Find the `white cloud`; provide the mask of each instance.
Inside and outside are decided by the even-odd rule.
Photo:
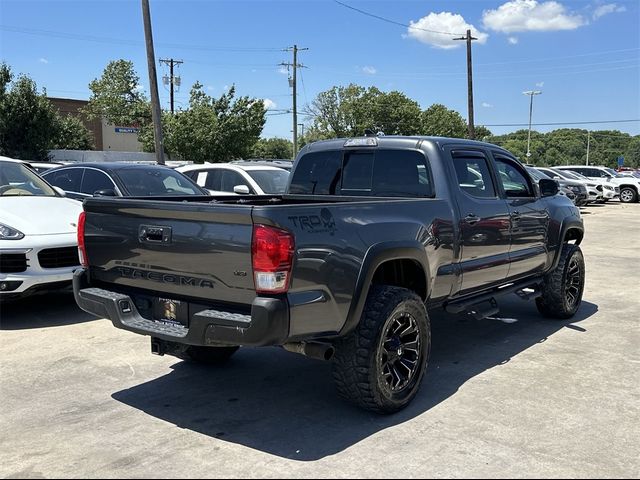
[[[144,92],[145,90],[144,85],[140,84],[139,84],[135,86],[134,91],[139,92]]]
[[[209,91],[214,91],[215,89],[216,88],[212,85],[207,85],[206,89]]]
[[[593,20],[596,20],[608,14],[613,13],[618,13],[626,11],[626,7],[614,3],[612,4],[607,4],[599,6],[595,9],[592,16]]]
[[[223,90],[228,91],[231,87],[228,85],[224,85],[223,88]]]
[[[537,88],[538,87],[540,88],[544,87],[545,82],[543,81],[541,82],[539,82],[535,84]]]
[[[371,66],[363,66],[362,69],[363,73],[370,75],[373,75],[377,73],[377,69],[375,67]]]
[[[284,66],[280,66],[279,70],[278,68],[278,73],[285,75],[288,74],[288,69]]]
[[[471,30],[473,36],[477,38],[479,43],[483,44],[487,42],[488,34],[479,31],[472,25],[467,23],[461,15],[447,12],[436,13],[432,12],[416,21],[411,21],[407,31],[407,36],[437,48],[446,49],[450,49],[462,46],[464,42],[454,40],[453,39],[465,34],[467,30]],[[451,33],[451,35],[438,33],[433,32],[442,32]]]
[[[43,57],[42,57],[38,60],[40,63],[47,64],[49,63],[48,59],[47,59]]]
[[[482,107],[487,108],[493,108],[493,104],[491,104],[487,102],[482,102]]]
[[[530,31],[543,31],[572,30],[587,24],[587,20],[580,15],[568,12],[565,6],[555,1],[538,2],[537,0],[511,0],[494,10],[484,10],[482,19],[484,27],[498,32],[507,33]]]
[[[277,107],[277,104],[272,100],[268,98],[264,98],[263,101],[266,110],[267,109],[268,110],[273,109]]]
[[[517,37],[510,36],[509,38],[508,36],[508,43],[512,45],[514,45],[518,44],[519,41]]]

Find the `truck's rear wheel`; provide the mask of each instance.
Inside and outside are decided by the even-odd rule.
[[[430,325],[425,306],[419,296],[407,289],[388,286],[373,286],[370,292],[359,325],[355,330],[335,344],[336,350],[333,366],[333,377],[340,396],[360,407],[380,413],[392,413],[400,410],[409,404],[417,393],[427,366],[431,343]]]
[[[183,351],[176,355],[177,357],[187,361],[209,365],[221,365],[228,361],[233,354],[240,348],[238,347],[217,347],[195,346],[189,346]]]
[[[546,275],[542,288],[542,295],[536,299],[536,304],[540,313],[547,317],[561,319],[571,318],[577,311],[581,303],[584,288],[585,276],[585,265],[583,255],[579,246],[566,243],[562,248],[560,260],[556,268]]]

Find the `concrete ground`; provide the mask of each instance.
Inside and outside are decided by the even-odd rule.
[[[55,477],[397,477],[640,477],[640,298],[636,290],[639,284],[640,204],[615,204],[585,208],[586,237],[584,243],[588,279],[582,307],[572,322],[541,320],[533,303],[513,298],[503,300],[500,319],[478,321],[433,313],[433,353],[424,385],[414,403],[402,413],[385,417],[363,412],[341,402],[334,393],[328,365],[273,348],[241,350],[227,367],[219,369],[186,364],[170,357],[151,356],[148,338],[115,329],[108,321],[95,319],[79,310],[70,295],[46,295],[1,307],[0,329],[0,476],[36,478]]]

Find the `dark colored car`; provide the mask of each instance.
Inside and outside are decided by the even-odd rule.
[[[210,195],[190,179],[168,167],[157,165],[138,164],[115,162],[100,163],[83,163],[65,166],[49,170],[41,174],[49,183],[62,189],[69,198],[81,200],[88,197],[97,196],[131,196],[135,197],[146,196],[165,196]]]
[[[479,319],[498,313],[496,298],[511,292],[535,301],[542,315],[564,319],[572,317],[580,307],[585,277],[584,260],[579,246],[584,234],[579,209],[566,197],[558,195],[558,184],[549,178],[534,182],[522,164],[509,152],[494,145],[462,139],[387,136],[332,140],[307,145],[299,152],[285,195],[192,198],[136,199],[88,198],[79,222],[79,244],[85,266],[74,275],[75,300],[86,311],[111,320],[116,327],[151,337],[152,352],[204,363],[223,363],[241,346],[278,346],[316,359],[333,360],[333,377],[341,396],[366,409],[383,413],[397,412],[415,398],[425,372],[432,342],[428,311],[443,308],[452,313],[469,312]]]

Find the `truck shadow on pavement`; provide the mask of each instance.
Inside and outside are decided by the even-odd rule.
[[[71,292],[65,291],[57,291],[44,294],[36,295],[13,301],[3,301],[0,305],[0,330],[19,330],[72,325],[98,319],[96,317],[81,310],[77,305]]]
[[[411,405],[396,415],[382,416],[360,410],[338,399],[332,384],[330,364],[314,361],[275,348],[241,349],[225,367],[213,368],[180,362],[173,365],[171,373],[146,383],[112,394],[114,399],[184,429],[188,429],[215,438],[293,460],[313,461],[338,453],[378,432],[413,419],[454,395],[466,381],[493,367],[504,364],[524,350],[544,341],[566,326],[580,334],[587,330],[574,325],[598,312],[597,306],[584,301],[578,313],[570,322],[541,319],[533,302],[523,302],[517,299],[502,299],[500,318],[479,321],[466,317],[432,313],[432,352],[428,370],[421,390]]]

